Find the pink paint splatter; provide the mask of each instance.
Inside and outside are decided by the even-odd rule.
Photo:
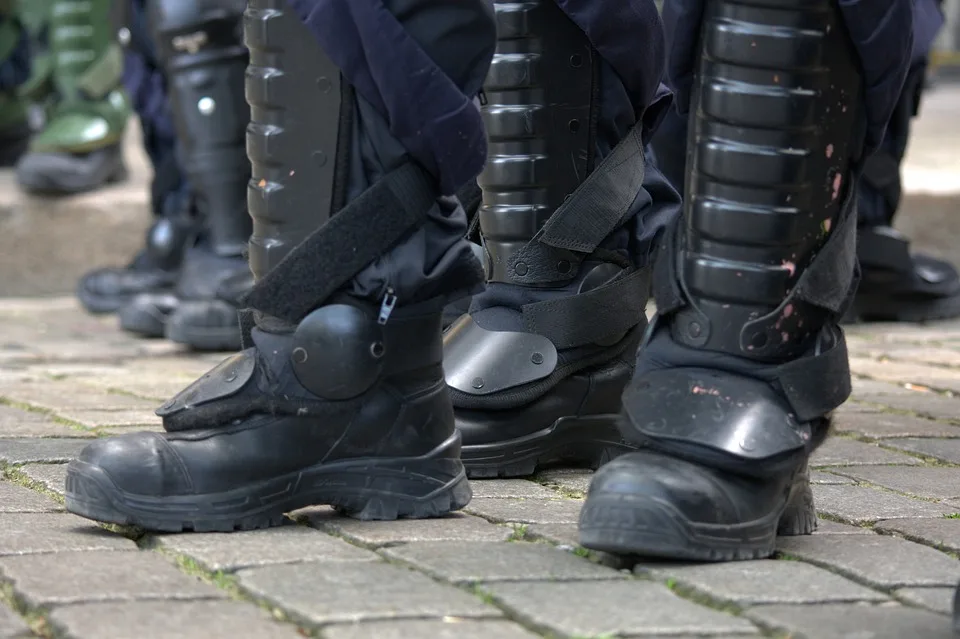
[[[785,308],[784,307],[783,316],[784,318],[788,318],[793,315],[794,310],[794,306],[791,304],[787,304]]]
[[[782,263],[782,267],[788,271],[791,277],[793,277],[796,271],[796,265],[793,261],[783,260]]]
[[[826,156],[828,159],[832,157],[834,150],[834,145],[832,144],[828,144],[826,148]]]
[[[781,334],[782,342],[785,343],[789,341],[789,336],[787,332],[782,332]]]
[[[828,218],[823,221],[822,226],[824,233],[829,233],[832,227],[832,218]]]
[[[834,178],[833,183],[833,188],[832,199],[836,200],[838,197],[842,182],[842,175],[839,173],[837,173]],[[829,227],[827,230],[829,231]]]
[[[692,394],[719,396],[720,394],[719,390],[714,388],[706,388],[699,386],[694,386],[691,390]]]

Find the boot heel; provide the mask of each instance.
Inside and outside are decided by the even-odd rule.
[[[784,512],[781,516],[778,526],[777,534],[781,536],[792,536],[811,535],[817,528],[817,517],[812,490],[810,486],[808,468],[804,469],[798,477],[793,489],[791,498]]]
[[[442,516],[465,507],[472,499],[472,491],[463,464],[459,459],[460,435],[456,434],[426,455],[416,458],[378,459],[355,463],[350,471],[340,468],[336,477],[345,484],[338,497],[328,499],[329,503],[342,513],[361,520],[393,520],[399,518],[428,518]]]

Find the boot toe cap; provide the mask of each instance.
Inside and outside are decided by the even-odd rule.
[[[85,447],[79,457],[80,464],[108,478],[115,488],[123,493],[153,497],[173,496],[188,493],[190,486],[189,476],[179,457],[160,433],[141,432],[127,434],[96,441]]]
[[[599,469],[591,482],[587,502],[597,504],[618,501],[634,513],[645,512],[651,519],[660,519],[667,515],[702,524],[724,525],[740,520],[740,514],[723,486],[719,485],[711,472],[700,465],[648,451],[640,451],[619,457]]]

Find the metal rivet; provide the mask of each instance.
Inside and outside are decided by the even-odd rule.
[[[740,448],[745,451],[749,452],[755,450],[755,440],[751,437],[744,437],[739,443]]]
[[[570,65],[575,68],[580,68],[583,64],[583,58],[580,54],[575,54],[570,57]]]
[[[544,361],[544,357],[541,353],[536,352],[531,355],[531,360],[533,364],[538,365],[542,364]]]
[[[326,77],[320,77],[317,81],[317,85],[321,92],[326,93],[330,92],[332,89],[332,84],[330,80]]]
[[[312,155],[313,159],[317,165],[317,166],[322,167],[327,163],[327,156],[321,151],[315,151]]]
[[[375,358],[380,359],[385,353],[385,348],[382,342],[377,341],[370,345],[370,349],[371,355]]]
[[[306,350],[302,347],[298,347],[293,350],[292,355],[293,360],[297,363],[301,364],[306,362],[308,358],[308,354]]]
[[[121,27],[118,31],[117,35],[119,43],[124,47],[128,46],[131,40],[131,34],[130,30],[126,27]]]
[[[524,276],[528,273],[528,268],[526,264],[522,262],[518,262],[515,266],[516,273],[520,276]]]
[[[573,119],[568,122],[568,126],[569,130],[573,133],[577,133],[580,129],[580,121],[577,119]]]
[[[570,272],[571,268],[571,263],[565,260],[561,260],[557,265],[557,269],[559,273],[565,274]]]
[[[226,376],[225,380],[226,382],[230,382],[234,381],[237,377],[237,376],[236,372],[231,372]]]
[[[200,113],[208,116],[212,114],[216,109],[216,102],[212,98],[208,97],[203,97],[198,101],[197,106]]]
[[[479,377],[473,379],[472,383],[472,387],[475,389],[480,389],[484,387],[484,382],[483,378]]]
[[[688,332],[691,337],[696,338],[700,336],[702,331],[701,325],[697,322],[690,322],[688,326]]]

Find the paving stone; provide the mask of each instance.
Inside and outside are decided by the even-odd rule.
[[[49,616],[54,625],[66,629],[71,639],[129,639],[134,636],[146,639],[209,639],[213,637],[228,637],[232,639],[295,639],[304,637],[293,626],[276,622],[254,605],[232,601],[203,600],[199,601],[145,601],[73,605],[55,609]]]
[[[579,514],[582,507],[582,501],[567,499],[540,500],[528,499],[481,499],[472,500],[465,510],[471,513],[496,522],[504,522],[534,524],[575,523],[579,521]]]
[[[877,531],[888,533],[895,533],[922,543],[954,552],[960,552],[960,519],[950,518],[942,518],[938,519],[904,519],[879,522],[875,527]]]
[[[578,524],[572,523],[568,524],[540,524],[530,525],[527,529],[528,534],[536,538],[541,538],[556,544],[579,546],[579,535]]]
[[[906,388],[900,383],[894,383],[879,381],[857,376],[852,377],[852,388],[851,399],[858,400],[866,398],[890,396],[900,397],[904,397],[917,394],[922,395],[934,395],[930,392],[920,392]]]
[[[538,473],[538,479],[547,484],[554,485],[566,490],[584,494],[588,491],[593,474],[592,471],[581,469],[554,469]]]
[[[875,533],[867,528],[840,523],[826,519],[818,518],[817,527],[815,534],[823,535],[824,534],[861,534],[871,535]]]
[[[916,458],[900,453],[889,451],[881,448],[877,445],[838,437],[829,438],[812,456],[809,463],[813,466],[853,466],[891,464],[908,465],[916,465],[920,463]]]
[[[640,574],[649,574],[662,581],[671,579],[681,586],[692,588],[714,599],[743,606],[761,604],[811,604],[865,601],[886,601],[888,597],[822,568],[796,561],[783,561],[761,560],[720,564],[663,566],[655,564],[640,564],[634,569]]]
[[[226,594],[216,588],[180,571],[158,553],[134,551],[89,551],[85,552],[63,552],[0,558],[0,573],[13,584],[14,591],[29,605],[35,607],[85,602],[161,599],[170,600],[224,598]]]
[[[379,557],[373,552],[361,549],[335,537],[309,527],[292,525],[286,527],[245,532],[165,535],[156,538],[162,547],[177,553],[187,555],[211,571],[234,571],[240,568],[275,564],[326,561],[378,561]]]
[[[156,408],[154,400],[144,399],[117,393],[110,393],[63,381],[42,381],[31,383],[21,383],[0,389],[0,395],[14,401],[28,404],[55,412],[63,410],[126,410],[135,409],[150,410]]]
[[[805,536],[778,538],[778,550],[801,559],[829,567],[858,581],[875,587],[888,588],[938,586],[955,586],[960,578],[960,562],[943,553],[926,546],[901,539],[879,535],[866,536],[850,535]]]
[[[922,637],[926,639],[953,639],[949,622],[945,617],[928,612],[901,606],[857,604],[830,604],[818,606],[814,609],[806,606],[764,606],[749,610],[744,614],[765,626],[783,632],[789,632],[798,639],[902,639],[906,637]]]
[[[57,422],[47,415],[18,409],[0,404],[0,436],[8,438],[35,437],[79,437],[88,436],[68,426]]]
[[[0,463],[16,464],[33,463],[65,463],[77,457],[81,449],[90,442],[83,439],[0,439]]]
[[[856,479],[872,483],[892,490],[927,499],[955,499],[960,497],[960,470],[955,468],[937,467],[869,467],[847,468],[837,471]],[[897,517],[917,516],[904,513]]]
[[[853,484],[855,482],[852,479],[834,474],[817,470],[810,470],[810,481],[812,484],[835,485]]]
[[[32,636],[25,622],[19,616],[0,602],[0,639],[18,639]]]
[[[30,513],[26,514],[0,514],[0,556],[9,555],[23,555],[37,553],[57,553],[69,551],[94,550],[132,550],[137,547],[132,541],[99,527],[84,519],[71,514],[59,513]]]
[[[834,420],[834,427],[839,432],[846,432],[877,439],[907,437],[960,437],[960,426],[922,418],[892,413],[863,413],[859,414],[845,414]]]
[[[311,525],[328,532],[342,536],[352,542],[372,547],[378,547],[402,543],[422,541],[504,541],[515,533],[511,527],[492,524],[481,518],[460,513],[456,513],[440,518],[422,520],[360,521],[344,517],[327,508],[301,510],[292,515],[296,517],[306,517]]]
[[[63,507],[52,499],[37,492],[7,481],[0,481],[0,513],[37,513],[62,511]]]
[[[523,542],[508,543],[500,542],[428,542],[401,545],[384,551],[384,556],[406,562],[433,577],[460,584],[501,581],[582,580],[623,578],[622,574],[546,544]]]
[[[960,370],[942,368],[890,360],[882,361],[851,355],[850,360],[850,368],[853,373],[869,377],[876,380],[897,383],[909,383],[916,384],[936,390],[960,392]]]
[[[855,523],[868,523],[883,519],[889,519],[915,517],[938,517],[952,513],[955,509],[948,505],[923,501],[865,486],[844,486],[816,485],[812,487],[818,512]],[[857,468],[857,474],[866,471],[887,470],[883,467]],[[925,469],[912,467],[902,469],[909,472],[917,472]]]
[[[525,498],[538,499],[554,499],[558,497],[557,492],[532,481],[521,479],[510,480],[494,479],[485,479],[471,482],[474,498],[488,498],[511,499]]]
[[[19,470],[33,480],[38,482],[50,491],[64,496],[65,490],[65,482],[67,471],[67,464],[29,464],[19,467]]]
[[[351,623],[371,620],[458,617],[500,617],[500,611],[454,586],[445,586],[416,571],[383,563],[328,562],[311,570],[302,565],[278,565],[241,570],[237,573],[242,586],[253,594],[313,623]]]
[[[66,410],[58,412],[59,416],[81,424],[89,428],[149,426],[160,426],[162,420],[151,410],[121,410],[117,411],[99,410]]]
[[[926,438],[912,438],[910,439],[899,439],[887,442],[886,445],[890,447],[917,453],[943,461],[960,465],[960,439]],[[960,432],[960,427],[956,428]]]
[[[324,639],[466,639],[536,639],[540,636],[530,632],[515,623],[497,620],[471,620],[450,619],[435,621],[414,621],[374,622],[346,625],[334,625],[324,629]]]
[[[953,397],[948,397],[930,392],[913,392],[908,391],[902,395],[879,395],[867,397],[864,401],[883,407],[903,411],[907,411],[917,415],[939,420],[956,423],[960,422],[960,399]]]
[[[956,588],[908,588],[896,590],[894,593],[898,598],[907,603],[928,609],[943,614],[952,614],[954,598],[956,592]]]
[[[580,636],[613,635],[618,636],[697,634],[750,634],[756,630],[748,621],[692,603],[675,595],[661,584],[636,580],[615,580],[611,581],[545,583],[533,585],[528,583],[499,583],[483,587],[502,605],[510,609],[520,621],[563,636],[571,635]]]

